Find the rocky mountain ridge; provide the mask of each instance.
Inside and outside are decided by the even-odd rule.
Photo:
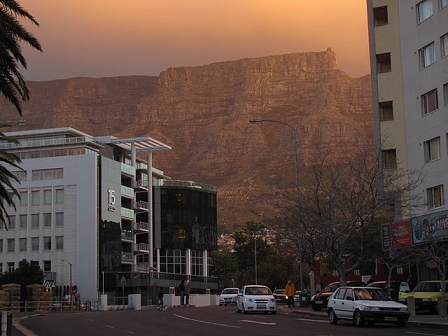
[[[335,160],[343,160],[356,143],[358,133],[373,138],[370,76],[351,78],[338,69],[336,54],[329,49],[322,52],[299,53],[215,63],[197,67],[169,68],[158,76],[128,76],[108,78],[78,78],[41,82],[27,82],[31,93],[31,100],[23,105],[25,124],[12,130],[19,130],[69,126],[95,136],[112,134],[119,137],[149,136],[171,146],[173,150],[154,154],[154,165],[173,179],[191,180],[218,186],[218,217],[220,229],[244,225],[245,221],[256,220],[275,214],[276,193],[280,190],[294,185],[294,156],[292,130],[278,123],[248,123],[251,118],[283,121],[296,129],[300,167],[312,164],[320,154],[330,153]],[[3,121],[18,119],[17,112],[6,102],[0,101]]]

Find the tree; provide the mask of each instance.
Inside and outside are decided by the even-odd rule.
[[[44,278],[44,274],[41,268],[35,263],[33,261],[29,262],[25,259],[19,262],[19,267],[12,272],[8,272],[4,273],[0,276],[0,285],[12,283],[23,285],[38,284],[42,284]]]
[[[234,254],[228,251],[213,251],[211,254],[212,263],[213,275],[217,277],[219,282],[218,284],[221,289],[228,287],[234,287],[234,280],[237,276],[238,266]]]
[[[29,100],[29,91],[26,85],[24,78],[19,70],[19,65],[26,69],[27,64],[21,49],[20,42],[25,42],[38,51],[42,51],[42,47],[37,39],[21,25],[17,19],[19,17],[25,18],[29,20],[37,26],[39,25],[33,16],[23,9],[17,1],[13,0],[0,0],[0,90],[3,96],[15,106],[20,115],[22,115],[21,100],[25,101]]]
[[[17,19],[19,17],[27,19],[37,26],[38,24],[34,17],[21,7],[17,1],[13,0],[0,0],[0,91],[3,96],[14,105],[20,115],[22,115],[21,102],[29,100],[29,91],[26,85],[24,78],[19,70],[20,66],[26,69],[27,65],[26,61],[22,53],[20,42],[25,42],[38,51],[42,51],[39,41],[21,25]],[[9,171],[4,164],[21,169],[18,165],[21,161],[16,155],[9,153],[2,149],[0,152],[0,219],[6,229],[8,220],[5,204],[14,206],[13,195],[19,196],[18,192],[11,184],[14,180],[18,181],[14,174]],[[0,141],[15,142],[15,140],[7,137],[2,133],[0,133]],[[8,193],[6,186],[12,190],[12,194]],[[0,127],[8,126],[8,124],[2,124]]]
[[[296,243],[296,249],[299,258],[308,262],[310,267],[314,271],[314,258],[322,257],[330,261],[339,275],[341,283],[345,284],[347,280],[347,275],[382,248],[372,243],[374,236],[378,236],[380,232],[379,228],[381,223],[393,221],[397,207],[404,208],[412,203],[409,200],[412,190],[421,182],[420,175],[411,173],[413,180],[408,178],[408,172],[402,172],[397,169],[382,169],[381,156],[375,153],[373,145],[359,141],[359,148],[354,148],[352,152],[344,161],[337,161],[329,155],[322,158],[319,163],[309,167],[301,178],[300,202],[293,205],[295,209],[299,208],[299,219],[297,225],[294,218],[286,218],[280,232],[289,240]],[[298,210],[288,211],[294,214]]]

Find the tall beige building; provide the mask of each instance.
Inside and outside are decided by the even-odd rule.
[[[418,199],[421,206],[417,207],[417,201],[403,212],[398,212],[396,220],[412,219],[437,213],[438,218],[446,217],[447,204],[445,195],[448,189],[448,21],[448,0],[368,0],[369,32],[375,132],[377,145],[381,152],[383,169],[402,169],[411,176],[411,172],[423,170],[424,177],[420,186],[412,191],[412,199]],[[416,219],[413,228],[419,223]],[[414,243],[418,237],[413,236]],[[443,234],[448,236],[448,230]]]
[[[397,202],[395,221],[391,223],[384,223],[382,227],[383,248],[393,254],[395,250],[404,246],[429,243],[435,240],[444,241],[448,239],[448,209],[445,195],[448,190],[448,0],[367,0],[375,134],[377,148],[381,154],[381,163],[384,170],[393,170],[406,173],[401,175],[404,183],[414,180],[418,171],[422,173],[418,187],[413,189],[401,199],[411,202]],[[421,280],[439,279],[439,275],[435,268],[422,261],[409,270]]]

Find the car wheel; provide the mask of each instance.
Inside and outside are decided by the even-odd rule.
[[[245,314],[247,314],[247,312],[244,307],[244,304],[242,304],[242,312]]]
[[[364,320],[360,311],[358,310],[356,310],[354,314],[353,320],[353,324],[358,327],[362,327],[364,324]]]
[[[330,309],[329,313],[329,317],[330,323],[336,325],[338,323],[338,319],[333,309]]]
[[[275,315],[276,313],[276,311],[272,311],[272,314]]]

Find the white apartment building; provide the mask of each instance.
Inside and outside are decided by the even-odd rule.
[[[448,216],[446,197],[448,185],[448,38],[448,0],[368,0],[369,33],[375,133],[376,143],[382,155],[382,164],[384,169],[401,169],[409,173],[422,170],[424,174],[421,185],[413,191],[411,199],[416,199],[415,204],[397,213],[396,221],[409,220],[412,230],[412,242],[417,243],[426,241],[417,228],[424,223],[433,223],[435,227],[440,226],[440,220]],[[441,237],[448,237],[448,229],[439,228],[435,234]],[[425,205],[418,206],[417,202]]]
[[[187,230],[192,223],[176,222],[176,217],[167,215],[167,205],[170,193],[181,199],[184,206],[189,206],[186,202],[187,194],[193,192],[212,200],[210,207],[206,206],[207,218],[196,208],[196,238],[201,241],[216,239],[216,189],[193,183],[178,183],[166,179],[162,171],[152,167],[152,152],[170,150],[169,146],[149,137],[143,137],[120,139],[112,136],[94,137],[69,127],[61,128],[12,132],[5,135],[16,138],[20,143],[0,142],[0,147],[21,157],[23,171],[10,167],[21,182],[13,184],[22,197],[15,199],[16,209],[8,208],[10,223],[8,230],[1,227],[0,236],[0,272],[13,271],[23,259],[37,263],[43,270],[48,281],[55,286],[67,288],[71,285],[76,285],[82,299],[95,299],[100,292],[114,292],[116,287],[123,286],[122,277],[126,278],[126,292],[132,292],[137,287],[150,284],[149,273],[154,278],[167,271],[177,275],[176,281],[185,276],[198,282],[208,277],[209,260],[207,248],[214,248],[213,243],[200,245],[189,244]],[[174,286],[176,282],[170,282],[170,277],[165,274],[158,282],[159,286]],[[145,159],[140,158],[138,152],[145,154]]]

